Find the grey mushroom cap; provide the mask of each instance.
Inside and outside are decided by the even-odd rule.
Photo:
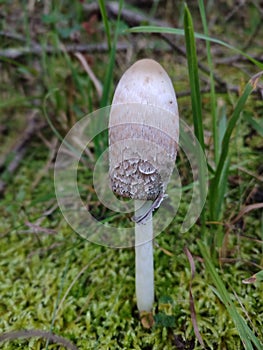
[[[109,157],[110,167],[109,172],[111,187],[114,193],[123,197],[142,200],[154,200],[160,192],[164,192],[174,167],[176,157],[179,134],[179,120],[177,102],[172,83],[166,72],[156,61],[149,59],[144,59],[138,61],[125,72],[120,80],[115,92],[110,113],[109,128]]]

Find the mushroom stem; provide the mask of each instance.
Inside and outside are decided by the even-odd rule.
[[[154,277],[153,254],[153,230],[152,215],[151,211],[147,216],[147,220],[139,223],[135,223],[135,264],[136,272],[135,276],[136,282],[136,291],[137,305],[140,312],[152,312],[152,308],[154,300]],[[134,200],[135,210],[135,216],[139,217],[145,214],[149,209],[152,205],[152,201]]]

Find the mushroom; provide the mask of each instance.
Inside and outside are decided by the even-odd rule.
[[[110,113],[109,126],[109,173],[111,189],[118,196],[134,200],[135,214],[133,218],[135,225],[135,243],[136,293],[137,305],[140,313],[151,313],[154,300],[153,234],[153,218],[152,213],[161,203],[165,195],[165,191],[175,163],[179,133],[179,117],[176,97],[172,83],[166,72],[159,63],[151,59],[142,59],[133,64],[122,76],[115,91]]]

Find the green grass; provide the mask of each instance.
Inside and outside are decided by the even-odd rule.
[[[193,298],[197,328],[207,349],[261,349],[263,340],[262,265],[263,218],[259,208],[245,212],[246,206],[260,203],[262,172],[262,103],[252,92],[260,82],[255,75],[263,66],[253,55],[253,47],[246,51],[236,40],[235,30],[240,27],[237,19],[224,24],[224,15],[218,17],[218,27],[210,27],[211,18],[201,0],[194,6],[179,6],[184,12],[184,28],[170,28],[148,25],[121,31],[124,25],[119,13],[125,4],[120,1],[118,18],[109,20],[106,11],[106,2],[99,1],[102,20],[97,19],[96,32],[88,40],[107,43],[109,49],[107,53],[86,55],[95,74],[103,84],[103,98],[98,97],[90,79],[73,55],[59,51],[60,44],[70,42],[70,35],[77,30],[83,43],[87,41],[87,35],[82,28],[82,22],[87,20],[80,3],[52,2],[48,13],[43,14],[39,1],[36,6],[41,35],[31,32],[32,15],[24,3],[20,10],[26,15],[11,28],[24,34],[28,44],[37,39],[43,46],[52,44],[57,50],[50,56],[43,51],[40,59],[31,55],[15,60],[2,59],[0,121],[8,129],[3,131],[1,150],[6,161],[1,170],[0,179],[7,182],[7,188],[0,203],[1,226],[0,231],[0,346],[3,350],[22,349],[67,349],[63,339],[71,341],[79,349],[155,349],[185,349],[202,349],[193,325],[193,315],[190,310],[189,289]],[[62,138],[74,123],[90,112],[109,103],[115,86],[124,69],[146,53],[164,66],[174,82],[177,94],[190,88],[190,94],[178,99],[180,115],[191,125],[206,155],[209,172],[209,193],[201,220],[185,233],[179,231],[185,218],[195,184],[185,155],[179,151],[177,165],[182,181],[182,198],[176,217],[167,229],[156,238],[155,259],[155,281],[154,328],[143,329],[136,306],[133,249],[112,249],[89,243],[75,234],[67,224],[56,206],[53,180],[54,146],[54,140]],[[32,111],[39,113],[39,118],[48,120],[48,126],[33,138],[18,170],[13,175],[6,172],[5,166],[13,159],[10,150],[23,130]],[[160,40],[153,33],[171,33],[186,50],[186,61],[180,60],[175,52],[134,51],[130,57],[117,51],[116,43],[136,39],[160,45]],[[219,66],[213,53],[213,45],[224,49],[223,56],[235,51],[252,62],[236,68]],[[215,74],[239,87],[239,96],[231,92],[217,93]],[[82,170],[80,178],[81,195],[91,194],[91,169]],[[32,329],[53,333],[63,338],[60,343],[47,340],[46,333],[36,337],[33,332],[19,337],[19,331]],[[201,60],[209,69],[208,82],[211,90],[202,94],[204,75],[197,65]],[[7,30],[11,27],[12,9],[3,2],[6,15],[2,30]],[[195,276],[184,252],[185,246],[191,252],[195,266]],[[92,210],[97,213],[101,207],[96,196],[90,195]],[[16,46],[16,42],[4,37],[0,49]],[[201,196],[207,179],[200,166]],[[160,6],[155,4],[151,12],[163,16]],[[241,33],[243,38],[256,32],[254,27]],[[4,341],[4,334],[11,334],[18,336]],[[121,227],[126,224],[116,217],[114,222]],[[95,146],[91,144],[91,152],[101,154]],[[243,209],[243,214],[238,222],[233,221]],[[221,26],[227,33],[229,40],[220,32]],[[252,14],[260,16],[253,4]],[[214,7],[214,16],[219,10],[215,4],[209,5]],[[201,51],[199,41],[206,45]],[[205,54],[206,59],[201,58],[200,51]],[[104,135],[102,149],[107,142]],[[209,131],[211,140],[206,140]]]

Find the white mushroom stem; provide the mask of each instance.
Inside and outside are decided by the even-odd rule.
[[[152,310],[154,299],[154,277],[153,254],[153,231],[152,214],[151,212],[147,215],[147,219],[145,222],[135,223],[135,254],[136,258],[135,263],[136,272],[135,276],[136,282],[136,293],[137,305],[140,312],[151,312]],[[139,217],[147,212],[152,205],[152,201],[147,201],[135,200],[135,217]]]

